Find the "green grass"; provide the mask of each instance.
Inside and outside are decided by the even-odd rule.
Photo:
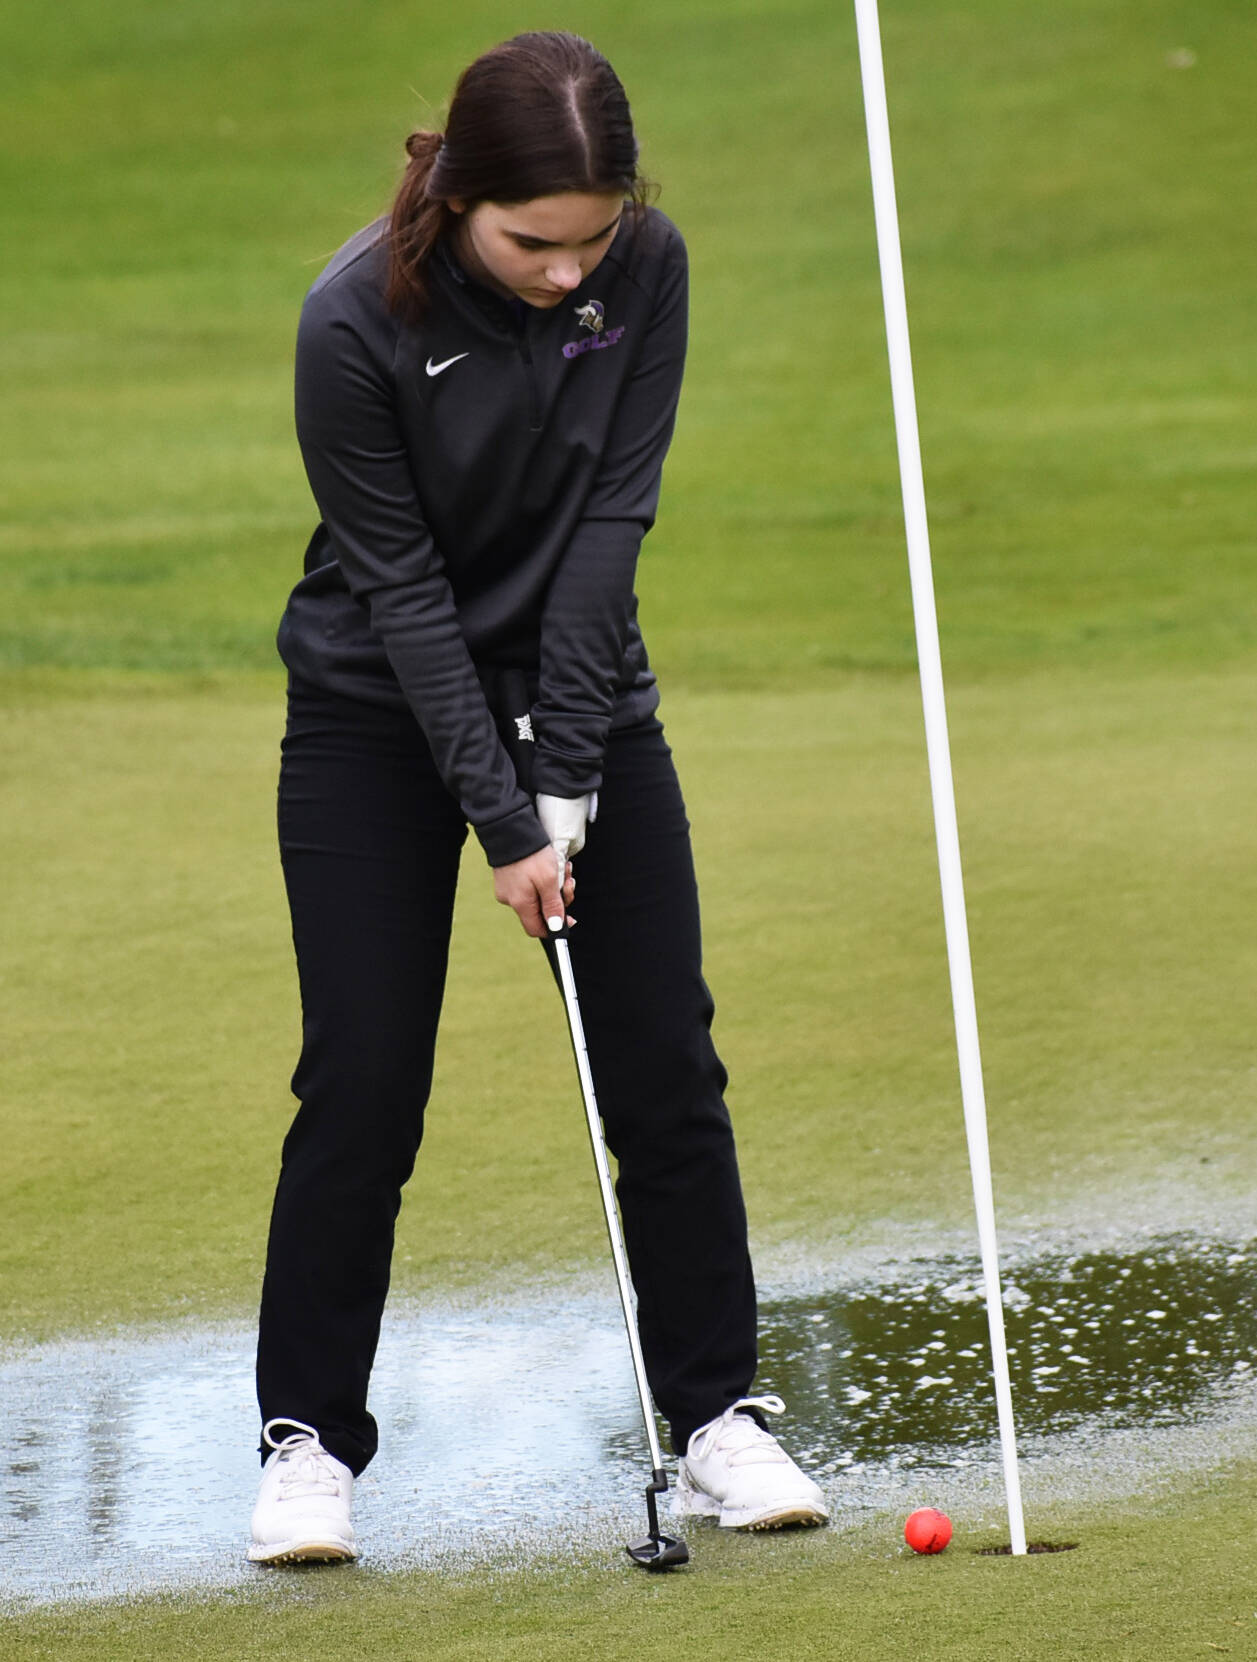
[[[288,363],[298,297],[326,255],[388,198],[401,131],[440,103],[466,53],[526,20],[521,8],[480,2],[416,32],[407,8],[381,4],[345,29],[343,4],[130,4],[29,14],[6,68],[7,268],[0,276],[10,369],[0,431],[10,479],[0,553],[0,654],[8,663],[160,668],[263,667],[310,512],[290,431]],[[1253,615],[1228,601],[1246,579],[1254,421],[1254,307],[1244,239],[1230,205],[1251,198],[1257,179],[1241,116],[1247,94],[1244,9],[1071,1],[1050,14],[978,1],[938,17],[917,3],[888,9],[886,48],[941,606],[951,667],[969,672],[1036,662],[1193,661],[1252,652]],[[910,670],[912,650],[852,23],[840,7],[684,4],[659,12],[584,5],[574,21],[604,41],[633,89],[651,168],[694,245],[695,347],[663,521],[653,539],[646,602],[656,656],[673,677],[715,685],[827,676],[847,666]],[[1165,54],[1189,39],[1199,54],[1192,70],[1171,69]]]
[[[4,964],[10,1016],[25,1042],[9,1060],[0,1309],[4,1331],[40,1334],[101,1322],[236,1313],[252,1299],[297,1033],[294,978],[271,826],[280,702],[276,689],[164,690],[150,681],[79,697],[16,696],[0,750],[13,786],[0,851],[25,880],[11,900]],[[1253,677],[1230,670],[1117,681],[1069,673],[957,688],[952,713],[996,1175],[1004,1215],[1034,1220],[1175,1176],[1178,1220],[1195,1221],[1248,1195],[1257,1149],[1247,1015],[1257,967],[1257,880],[1249,851],[1257,788],[1248,760]],[[836,693],[678,694],[666,712],[688,786],[705,889],[707,954],[757,1240],[765,1248],[802,1238],[832,1250],[923,1221],[968,1233],[969,1199],[916,689],[853,679]],[[417,1289],[580,1269],[602,1260],[603,1244],[560,1010],[539,954],[491,898],[487,869],[475,848],[467,856],[428,1146],[411,1189],[399,1240],[399,1284]],[[779,816],[789,802],[798,845],[782,857]]]
[[[1235,1523],[1252,1479],[1240,1472],[1130,1512],[1104,1507],[1042,1516],[1054,1539],[1078,1541],[1078,1550],[1017,1560],[980,1556],[979,1550],[1002,1539],[995,1528],[975,1528],[935,1559],[913,1559],[886,1525],[782,1539],[703,1537],[701,1567],[651,1580],[625,1563],[550,1564],[528,1571],[375,1577],[365,1571],[277,1578],[228,1600],[164,1599],[115,1607],[42,1613],[0,1625],[12,1662],[74,1658],[157,1662],[201,1656],[330,1662],[437,1656],[455,1662],[581,1658],[644,1662],[685,1654],[856,1661],[917,1655],[1037,1662],[1140,1662],[1153,1655],[1176,1659],[1252,1654],[1257,1628],[1252,1592],[1257,1563],[1249,1532]]]
[[[247,1313],[254,1300],[298,1019],[272,824],[281,691],[272,634],[313,522],[290,421],[291,345],[300,296],[327,254],[387,200],[406,128],[433,119],[465,60],[514,28],[560,24],[592,34],[625,75],[662,200],[689,237],[695,279],[691,367],[660,520],[642,565],[642,610],[695,825],[712,981],[759,1255],[969,1241],[969,1215],[852,21],[818,0],[660,0],[535,8],[478,0],[447,11],[292,0],[75,1],[6,17],[0,97],[0,367],[0,850],[8,879],[0,962],[8,1021],[0,1105],[0,1329],[11,1339]],[[1252,1216],[1254,689],[1252,485],[1257,349],[1246,204],[1254,197],[1249,8],[1235,0],[883,2],[886,60],[1000,1217],[1014,1230],[1197,1226]],[[1079,1552],[1012,1567],[968,1553],[990,1521],[973,1519],[941,1562],[904,1561],[885,1520],[798,1541],[709,1542],[694,1575],[661,1585],[601,1560],[472,1578],[362,1574],[265,1582],[250,1594],[63,1609],[7,1626],[6,1657],[635,1656],[692,1651],[762,1656],[1177,1657],[1252,1653],[1251,1471],[1225,1469],[1160,1497],[1147,1532],[1137,1497],[1036,1508],[1043,1530],[1081,1539]],[[604,1256],[559,1009],[535,951],[494,905],[477,853],[468,859],[429,1136],[398,1235],[400,1288],[445,1293],[581,1273]]]

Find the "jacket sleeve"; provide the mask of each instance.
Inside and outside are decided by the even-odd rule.
[[[297,344],[296,411],[298,436],[309,481],[349,590],[366,609],[405,695],[431,747],[438,770],[476,832],[491,865],[507,864],[545,846],[546,836],[502,744],[459,625],[452,590],[424,516],[394,413],[392,378],[393,335],[373,328],[371,316],[358,317],[330,284],[312,291],[303,310]]]
[[[598,788],[616,693],[623,679],[626,648],[635,608],[634,584],[639,547],[655,518],[663,465],[674,428],[686,352],[688,292],[686,254],[679,232],[668,226],[670,240],[662,256],[663,271],[637,367],[621,393],[600,469],[578,526],[551,581],[542,613],[539,693],[532,716],[536,740],[535,789],[562,797],[575,797]]]

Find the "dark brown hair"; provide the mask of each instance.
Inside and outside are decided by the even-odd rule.
[[[483,54],[464,71],[454,92],[444,134],[420,129],[405,141],[410,161],[390,214],[387,300],[391,309],[414,321],[422,315],[427,299],[426,266],[440,237],[456,220],[448,201],[517,203],[568,191],[601,193],[621,190],[641,207],[647,188],[638,171],[638,151],[626,94],[609,62],[588,42],[565,31],[522,33]]]

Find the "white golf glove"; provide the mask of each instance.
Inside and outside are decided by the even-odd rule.
[[[561,877],[567,860],[581,851],[585,844],[587,826],[595,821],[597,813],[598,793],[594,792],[574,799],[538,794],[536,798],[536,808],[543,827],[559,859]]]

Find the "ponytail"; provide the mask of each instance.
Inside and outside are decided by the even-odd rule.
[[[431,195],[428,188],[444,142],[442,134],[422,129],[409,134],[405,147],[410,160],[392,208],[389,229],[389,272],[386,296],[388,307],[410,321],[417,321],[426,306],[427,296],[426,266],[438,240],[454,216],[444,202]]]

